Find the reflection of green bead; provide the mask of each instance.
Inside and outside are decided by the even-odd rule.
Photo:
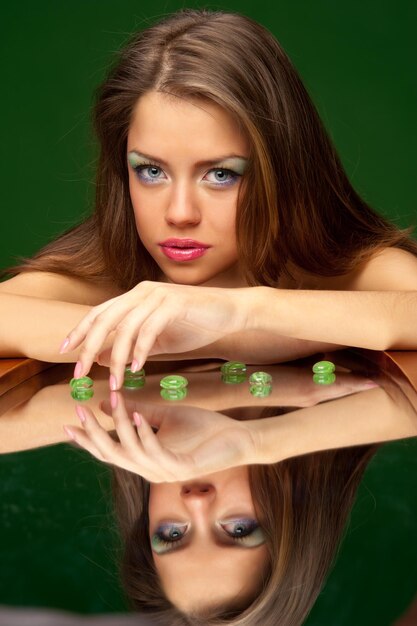
[[[160,393],[161,397],[165,400],[173,401],[177,400],[181,400],[185,398],[187,395],[187,389],[184,385],[184,387],[177,389],[169,389],[163,388]]]
[[[253,385],[250,385],[249,389],[251,394],[256,397],[266,397],[270,395],[272,390],[272,385],[262,385],[257,384]]]
[[[221,379],[223,383],[230,384],[237,384],[246,381],[246,366],[244,363],[237,361],[230,361],[223,364],[222,363],[221,370],[222,375]]]
[[[145,385],[145,371],[143,368],[137,372],[132,372],[130,368],[126,366],[124,376],[123,387],[133,389],[140,388]]]
[[[313,365],[312,370],[315,374],[329,374],[334,372],[335,370],[335,364],[329,361],[319,361]]]
[[[249,381],[250,385],[269,385],[272,383],[272,379],[271,375],[265,372],[261,371],[257,371],[257,372],[252,373],[249,378]]]
[[[256,397],[266,397],[271,394],[272,388],[272,379],[271,375],[262,371],[258,371],[251,374],[249,378],[249,387],[250,393]]]
[[[80,390],[85,389],[91,389],[93,386],[93,381],[90,377],[86,376],[79,378],[73,378],[71,379],[69,385],[70,383],[71,388]]]
[[[331,373],[318,374],[314,374],[313,377],[313,382],[317,384],[326,385],[328,385],[334,383],[336,379],[336,375],[334,373],[330,372]]]
[[[165,377],[160,380],[160,385],[163,389],[170,390],[180,390],[184,388],[188,385],[188,380],[184,377],[180,375],[171,375]]]
[[[88,399],[92,398],[94,394],[94,390],[90,388],[88,389],[78,389],[73,387],[71,391],[71,394],[72,398],[78,401],[88,400]]]
[[[221,379],[223,383],[230,384],[237,384],[245,382],[247,380],[246,375],[245,373],[238,375],[222,375]]]

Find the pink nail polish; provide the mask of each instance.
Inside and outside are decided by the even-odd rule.
[[[133,373],[137,372],[139,368],[139,364],[137,360],[135,358],[131,363],[130,369]]]
[[[76,405],[76,411],[79,418],[82,423],[84,423],[86,420],[86,416],[84,410],[78,405]]]
[[[111,391],[110,396],[110,403],[113,410],[117,408],[118,404],[117,392]]]
[[[112,391],[116,391],[117,389],[117,382],[116,377],[112,374],[109,379],[109,384],[110,388]]]
[[[82,374],[83,368],[82,363],[79,361],[77,361],[74,371],[74,378],[80,378]]]
[[[61,354],[65,352],[70,342],[70,339],[67,337],[63,342],[60,347],[59,352]]]
[[[142,422],[141,416],[136,412],[133,413],[133,418],[136,425],[136,426],[140,427]]]
[[[68,437],[73,440],[76,440],[76,437],[73,431],[68,428],[67,426],[63,426],[63,428]]]

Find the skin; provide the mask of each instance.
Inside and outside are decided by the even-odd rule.
[[[130,194],[139,237],[161,269],[160,281],[191,285],[214,285],[218,287],[230,287],[247,286],[239,269],[235,230],[236,207],[241,178],[249,152],[249,143],[232,117],[216,104],[201,100],[189,101],[152,91],[140,98],[134,110],[127,145],[127,156]],[[184,262],[169,259],[163,253],[158,243],[172,237],[193,239],[211,246],[202,257]],[[137,168],[148,161],[138,154],[152,155],[158,167]],[[217,165],[198,164],[203,160],[214,160],[226,155],[236,155],[232,158],[218,160]],[[240,175],[234,177],[221,170],[220,166],[231,169]]]
[[[225,533],[217,529],[216,522],[245,517],[257,520],[250,490],[247,467],[238,467],[209,475],[186,483],[163,483],[151,485],[149,502],[150,538],[161,522],[187,523],[189,526],[181,548],[162,554],[153,553],[155,565],[168,598],[181,610],[188,612],[195,608],[220,603],[235,603],[237,596],[243,604],[247,603],[256,595],[268,557],[265,543],[255,547],[245,547],[243,542],[234,542]],[[225,541],[232,545],[220,544]]]

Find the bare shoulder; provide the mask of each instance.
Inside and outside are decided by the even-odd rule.
[[[402,249],[393,247],[388,247],[376,253],[350,273],[345,275],[327,277],[315,275],[297,269],[294,273],[295,279],[292,283],[283,284],[283,288],[296,288],[301,289],[361,291],[412,291],[417,290],[417,257],[411,253]]]
[[[121,294],[123,292],[114,285],[110,284],[105,286],[96,284],[91,281],[56,273],[35,271],[23,272],[10,279],[0,283],[0,293],[8,293],[18,295],[23,295],[41,298],[94,306],[109,299]]]
[[[402,249],[393,247],[389,247],[380,251],[373,256],[356,271],[352,274],[349,288],[353,290],[386,291],[412,291],[417,290],[417,257],[411,253]]]

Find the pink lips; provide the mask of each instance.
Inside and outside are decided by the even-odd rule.
[[[205,254],[207,249],[212,246],[190,239],[179,239],[171,238],[159,243],[164,254],[169,258],[176,261],[189,261],[200,257]]]

